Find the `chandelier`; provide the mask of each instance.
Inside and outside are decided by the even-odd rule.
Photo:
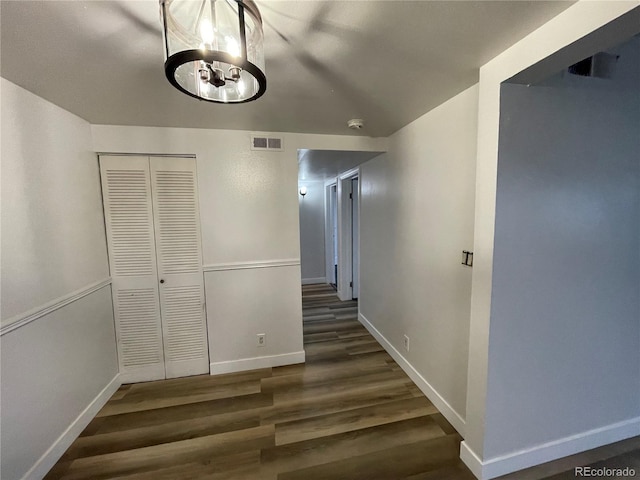
[[[199,99],[219,103],[240,103],[252,101],[263,95],[266,90],[266,80],[264,64],[262,18],[254,2],[250,0],[160,0],[161,14],[165,52],[165,72],[168,80],[176,88],[186,94]]]

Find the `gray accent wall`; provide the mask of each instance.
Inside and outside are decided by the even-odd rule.
[[[607,91],[593,88],[531,87],[503,84],[502,93],[490,340],[484,458],[491,458],[640,417],[640,153],[640,107],[638,91]]]
[[[304,197],[298,194],[300,227],[300,246],[301,274],[303,282],[321,278],[325,278],[326,261],[325,252],[325,232],[324,181],[299,181],[299,187],[303,186],[307,187],[307,193]]]

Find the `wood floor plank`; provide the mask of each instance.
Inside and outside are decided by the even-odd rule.
[[[370,334],[369,333],[364,326],[361,326],[350,330],[338,332],[337,333],[336,331],[338,338],[348,338],[365,336],[369,336]]]
[[[118,400],[124,397],[128,392],[131,386],[132,385],[122,385],[113,395],[110,400]]]
[[[338,338],[336,333],[336,338],[328,339],[323,341],[311,342],[306,342],[305,347],[305,351],[311,354],[319,352],[330,352],[330,351],[343,349],[351,347],[356,347],[364,345],[368,346],[374,344],[379,345],[377,341],[370,336],[364,336],[362,335],[344,338]]]
[[[261,409],[273,405],[273,398],[271,394],[261,393],[209,401],[192,403],[182,405],[116,415],[94,419],[91,423],[100,422],[94,434],[139,428],[163,424],[167,422],[184,420],[212,415],[221,415],[234,412],[243,412]]]
[[[385,364],[390,367],[389,361],[393,362],[392,357],[385,351],[376,351],[354,355],[336,355],[335,357],[327,356],[309,356],[306,360],[304,369],[314,371],[342,368],[350,368],[354,363],[347,362],[361,362],[364,364],[368,363]]]
[[[256,427],[197,438],[113,453],[82,458],[73,461],[65,474],[64,478],[71,480],[88,479],[104,479],[136,473],[142,473],[162,467],[168,467],[178,464],[184,464],[207,460],[218,460],[226,454],[237,453],[238,451],[257,450],[274,446],[274,427],[270,425]]]
[[[455,464],[442,467],[431,471],[423,472],[405,477],[403,480],[477,480],[476,478],[462,462],[460,462]]]
[[[122,387],[128,387],[127,392],[127,396],[138,395],[165,395],[180,394],[185,388],[191,390],[195,388],[206,388],[210,386],[215,386],[235,384],[253,380],[259,380],[271,376],[272,372],[272,368],[266,368],[242,372],[212,376],[210,375],[201,375],[149,382],[126,385]]]
[[[335,315],[327,310],[329,309],[321,308],[323,309],[313,309],[313,313],[308,312],[310,311],[305,312],[305,319],[307,324],[319,322],[324,320],[335,321],[336,319]]]
[[[311,323],[304,325],[303,330],[304,334],[320,333],[325,332],[336,332],[347,331],[361,328],[361,326],[355,318],[350,320],[332,320],[328,321]]]
[[[332,382],[297,390],[273,394],[274,406],[291,403],[312,401],[318,403],[341,398],[352,397],[356,398],[361,394],[386,388],[392,388],[396,387],[401,388],[407,383],[407,377],[401,372],[388,371],[363,375],[357,378],[339,379]]]
[[[450,424],[442,414],[438,412],[438,413],[432,415],[433,420],[439,425],[446,434],[452,434],[456,433],[456,431],[454,427]]]
[[[348,396],[335,397],[331,399],[324,399],[319,402],[312,398],[308,398],[303,401],[276,404],[271,408],[265,411],[261,419],[261,424],[279,423],[313,417],[382,403],[415,397],[409,389],[399,388],[396,384],[385,388],[372,389],[366,392],[356,392],[352,395]]]
[[[305,337],[305,344],[308,345],[314,342],[321,342],[327,340],[332,340],[340,338],[336,332],[324,332],[322,333],[310,334]]]
[[[271,448],[263,449],[261,460],[267,470],[275,470],[282,473],[350,458],[355,454],[359,455],[376,452],[399,446],[442,436],[443,432],[429,415],[410,419],[333,435]]]
[[[197,389],[193,392],[183,389],[181,395],[158,396],[150,395],[136,396],[130,394],[121,399],[110,402],[98,412],[97,417],[100,417],[168,407],[187,404],[251,394],[256,394],[260,393],[260,379],[254,379],[249,381],[222,385],[210,386],[202,391]]]
[[[359,355],[364,353],[381,352],[385,349],[377,342],[367,342],[369,343],[364,343],[360,345],[345,347],[349,355]]]
[[[215,459],[214,461],[208,460],[154,469],[145,472],[115,477],[120,480],[192,480],[203,479],[212,480],[216,478],[232,478],[236,475],[246,475],[247,472],[258,471],[260,467],[260,450],[251,450],[235,454],[222,456]]]
[[[393,371],[387,365],[382,362],[364,362],[360,363],[350,362],[341,368],[327,369],[308,370],[302,373],[278,376],[274,376],[263,380],[261,384],[262,392],[267,393],[283,393],[292,391],[301,390],[336,381],[346,381],[370,374],[375,373],[380,373]]]
[[[320,465],[282,473],[278,475],[278,480],[359,480],[382,479],[399,479],[420,473],[427,472],[460,462],[458,457],[460,437],[456,435],[449,435],[427,440],[403,445],[361,455],[356,455],[345,459],[327,463]]]
[[[69,450],[68,455],[72,458],[77,458],[98,455],[168,443],[232,431],[241,430],[260,426],[260,417],[259,410],[244,410],[239,412],[209,416],[177,421],[168,421],[152,426],[134,428],[96,435],[80,437]]]
[[[283,445],[337,434],[386,424],[433,414],[439,412],[425,397],[399,400],[340,412],[276,424],[276,445]]]

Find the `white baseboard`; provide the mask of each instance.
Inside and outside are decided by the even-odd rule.
[[[327,282],[326,277],[319,277],[315,278],[303,278],[301,282],[302,285],[319,284],[326,284]]]
[[[230,373],[265,368],[301,363],[305,363],[305,351],[302,351],[276,355],[258,357],[211,363],[210,366],[210,374],[213,375]]]
[[[480,480],[487,480],[520,470],[609,444],[640,435],[640,416],[631,419],[591,430],[535,446],[483,461],[475,454],[465,442],[461,443],[460,457],[463,461]]]
[[[463,437],[466,435],[466,423],[464,418],[455,410],[451,406],[435,389],[402,355],[371,323],[366,317],[359,312],[358,317],[360,321],[365,327],[392,357],[424,394]]]
[[[482,480],[486,477],[483,477],[483,464],[480,458],[468,446],[465,441],[462,441],[460,447],[460,457],[463,462],[471,471],[478,479]]]
[[[43,478],[55,464],[106,403],[121,385],[119,374],[114,377],[90,403],[58,438],[50,448],[45,452],[28,472],[23,476],[22,480],[38,480]]]

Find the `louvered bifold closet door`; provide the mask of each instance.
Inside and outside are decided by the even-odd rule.
[[[163,349],[152,206],[152,199],[148,157],[124,157],[100,156],[100,166],[111,276],[120,373],[122,383],[165,379],[165,365]]]
[[[197,188],[196,159],[153,157],[150,159],[156,245],[160,282],[160,299],[164,346],[166,377],[170,378],[205,373],[209,373],[209,362],[205,312]]]

